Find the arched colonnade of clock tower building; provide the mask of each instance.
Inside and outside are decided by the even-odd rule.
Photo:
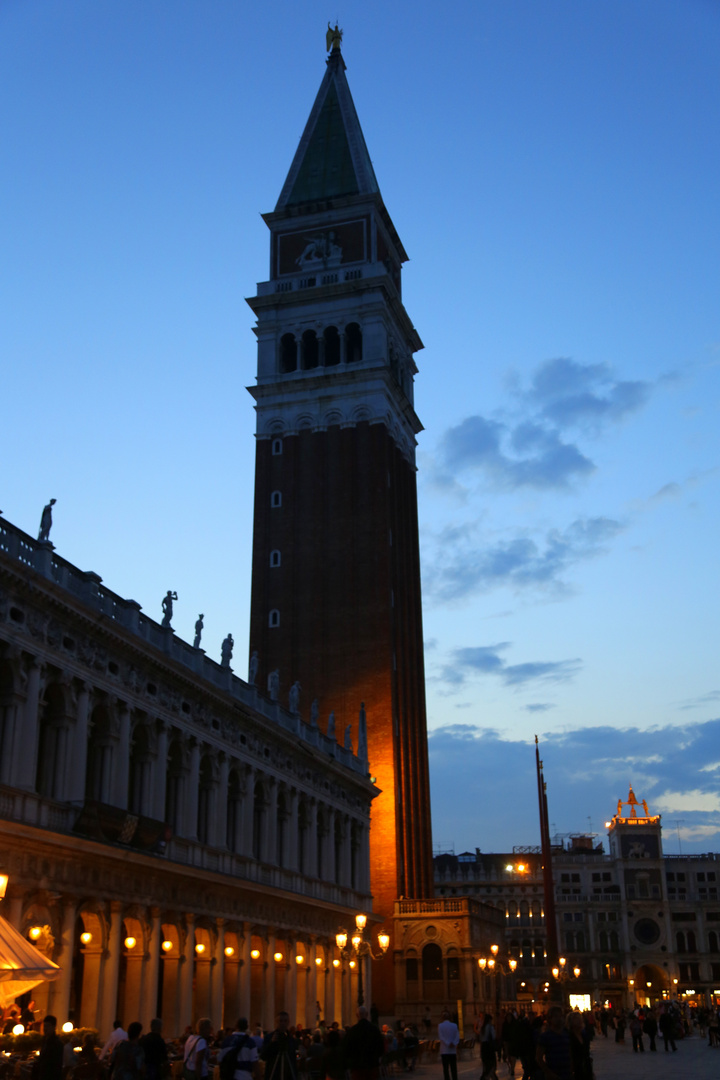
[[[414,353],[423,347],[401,300],[401,264],[408,259],[381,196],[345,76],[345,63],[337,46],[327,60],[327,69],[275,210],[264,217],[271,234],[270,277],[248,302],[257,316],[258,360],[257,384],[249,390],[256,400],[257,430],[250,649],[258,655],[260,685],[277,671],[283,696],[297,682],[301,689],[304,719],[310,719],[310,703],[315,701],[323,729],[332,711],[339,740],[349,725],[353,746],[358,747],[360,703],[366,708],[369,766],[381,791],[372,806],[371,856],[374,908],[389,924],[396,899],[433,896],[431,835],[416,484],[415,445],[421,426],[413,408]]]

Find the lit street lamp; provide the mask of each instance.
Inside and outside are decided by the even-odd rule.
[[[478,966],[483,973],[486,971],[494,977],[495,1007],[496,1015],[499,1015],[500,1007],[500,985],[498,977],[498,972],[505,976],[514,975],[517,967],[517,959],[511,956],[498,961],[499,945],[493,944],[490,949],[492,956],[488,958],[481,956],[478,960]],[[513,989],[513,999],[515,994]]]
[[[367,922],[367,915],[360,913],[355,916],[356,929],[351,938],[351,944],[348,948],[348,934],[346,930],[341,928],[336,935],[336,944],[342,956],[347,959],[353,956],[357,956],[358,976],[358,994],[357,1001],[358,1007],[364,1005],[363,976],[363,960],[366,956],[373,960],[380,959],[387,951],[390,941],[390,936],[385,932],[378,933],[377,941],[381,951],[376,956],[373,952],[371,942],[365,939],[365,930]]]
[[[572,977],[576,979],[580,977],[581,971],[580,966],[574,966],[571,970],[567,968],[567,961],[565,957],[558,957],[558,966],[554,966],[551,970],[552,975],[557,985],[560,987]],[[561,996],[564,996],[561,989]]]

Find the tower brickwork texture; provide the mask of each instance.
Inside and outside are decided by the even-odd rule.
[[[413,407],[414,353],[423,347],[401,301],[401,265],[408,259],[383,202],[349,90],[341,52],[335,48],[275,210],[264,217],[271,233],[271,276],[248,302],[257,316],[258,359],[257,384],[249,389],[256,401],[257,427],[250,649],[259,656],[258,681],[262,688],[276,670],[284,702],[294,683],[300,683],[302,719],[310,723],[312,701],[318,701],[318,722],[324,731],[333,712],[337,738],[343,742],[348,724],[353,747],[358,750],[360,703],[366,710],[369,769],[381,792],[372,804],[371,869],[375,911],[389,919],[397,897],[432,897],[433,887],[415,456],[416,434],[422,429]]]

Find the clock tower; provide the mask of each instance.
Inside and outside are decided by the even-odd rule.
[[[423,346],[402,302],[401,267],[408,257],[383,201],[345,75],[345,66],[336,34],[325,74],[275,209],[263,217],[270,230],[270,274],[248,301],[257,318],[258,359],[257,382],[251,389],[257,415],[250,650],[257,654],[258,682],[278,686],[284,701],[296,682],[301,690],[303,721],[316,717],[325,730],[332,712],[339,740],[348,734],[356,751],[364,734],[359,718],[364,702],[369,768],[381,793],[373,803],[371,826],[371,882],[375,911],[391,924],[395,899],[433,896],[431,835],[415,458],[416,435],[422,429],[413,405],[414,355]]]

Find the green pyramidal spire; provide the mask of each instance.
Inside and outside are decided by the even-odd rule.
[[[327,68],[292,164],[275,209],[279,211],[306,203],[353,195],[379,193],[379,188],[345,75],[345,66],[339,48],[334,48],[327,62]]]

